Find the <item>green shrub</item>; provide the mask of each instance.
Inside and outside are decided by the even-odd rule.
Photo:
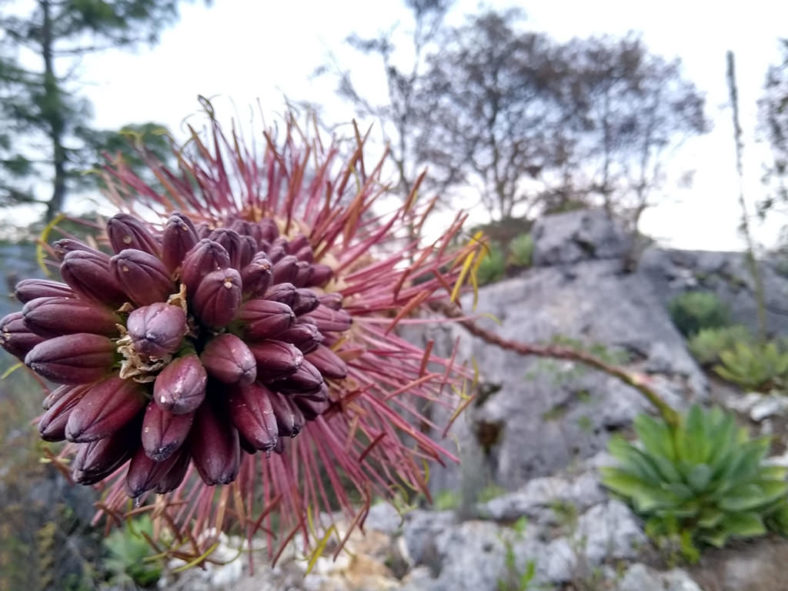
[[[509,261],[512,265],[520,267],[527,267],[531,266],[534,247],[534,241],[530,234],[523,233],[514,238],[509,245]]]
[[[506,264],[505,257],[500,248],[495,245],[490,245],[489,250],[479,266],[477,273],[477,277],[480,285],[485,285],[502,279],[505,275],[505,270]]]
[[[611,439],[610,451],[619,461],[618,467],[602,468],[603,484],[623,498],[646,520],[646,533],[671,556],[681,555],[691,563],[699,558],[698,543],[722,547],[730,537],[754,537],[766,533],[768,526],[783,534],[788,513],[786,468],[763,465],[769,446],[768,438],[750,439],[745,429],[737,427],[733,416],[718,409],[704,410],[694,405],[675,429],[661,421],[642,414],[634,420],[638,441],[632,444],[620,438]]]
[[[717,374],[723,378],[738,385],[744,389],[767,392],[775,388],[784,389],[788,378],[788,351],[781,350],[775,342],[746,344],[739,341],[732,349],[720,353],[721,364],[714,368]]]
[[[720,352],[733,349],[737,343],[753,343],[753,337],[746,327],[739,325],[716,328],[706,328],[701,330],[689,339],[688,348],[695,359],[702,365],[709,366],[720,362]]]
[[[161,560],[151,560],[154,550],[144,536],[143,532],[151,538],[153,533],[152,521],[147,514],[128,523],[125,528],[115,530],[103,541],[109,555],[104,559],[104,566],[110,574],[110,582],[115,585],[123,585],[130,583],[145,588],[154,586],[161,576],[162,565]]]
[[[727,307],[711,292],[696,291],[683,293],[673,299],[669,305],[669,312],[674,324],[685,337],[691,337],[703,329],[723,327],[729,325],[729,313]]]

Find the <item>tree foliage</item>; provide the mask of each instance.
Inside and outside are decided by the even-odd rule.
[[[765,213],[778,203],[788,203],[788,39],[783,39],[782,44],[782,62],[770,67],[767,72],[763,96],[759,102],[759,110],[760,126],[771,149],[772,155],[772,161],[767,167],[764,179],[770,189],[769,196],[760,205],[761,213]]]
[[[111,134],[90,129],[88,124],[91,110],[89,102],[78,94],[78,80],[74,70],[79,56],[113,47],[125,47],[156,41],[160,32],[177,18],[177,0],[38,0],[28,5],[7,7],[0,15],[0,23],[3,33],[0,39],[0,198],[0,204],[27,202],[46,203],[48,219],[62,208],[68,190],[74,187],[81,177],[80,171],[96,162],[98,153],[107,149],[99,140],[111,139]],[[43,180],[52,184],[51,195],[44,197],[39,194],[37,184]]]

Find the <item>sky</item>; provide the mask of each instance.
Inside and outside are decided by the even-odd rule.
[[[371,37],[396,25],[405,30],[409,19],[400,1],[338,0],[292,0],[285,2],[242,0],[215,0],[209,7],[200,2],[182,4],[180,21],[162,34],[159,45],[130,52],[112,51],[84,58],[78,66],[86,95],[94,104],[94,126],[113,129],[130,122],[157,121],[182,134],[185,122],[199,111],[196,95],[210,96],[221,110],[245,123],[260,104],[268,118],[284,111],[284,97],[321,103],[325,121],[346,121],[353,117],[352,109],[335,96],[333,80],[313,77],[313,71],[332,57],[351,69],[364,88],[383,97],[384,81],[379,64],[354,52],[343,42],[350,33]],[[675,159],[681,170],[695,170],[692,188],[672,191],[670,197],[644,215],[641,229],[664,244],[679,248],[740,249],[738,191],[725,72],[725,52],[730,49],[736,53],[742,125],[745,131],[745,193],[752,199],[762,194],[760,160],[765,156],[765,147],[755,141],[756,106],[768,64],[778,61],[778,37],[788,35],[788,3],[771,0],[712,2],[707,0],[646,2],[629,0],[537,0],[519,3],[496,1],[481,5],[472,0],[459,0],[449,16],[449,23],[461,23],[465,15],[488,5],[499,9],[517,5],[527,13],[526,28],[547,33],[559,40],[602,34],[622,36],[631,31],[640,32],[649,49],[669,59],[680,57],[686,74],[706,95],[707,113],[715,125],[711,133],[687,143]],[[773,219],[770,225],[755,228],[761,244],[773,245],[781,220]]]

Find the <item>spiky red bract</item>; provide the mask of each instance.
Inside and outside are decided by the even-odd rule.
[[[233,251],[232,259],[253,265],[239,275],[260,281],[270,300],[284,302],[300,315],[297,321],[317,327],[316,341],[308,330],[290,330],[304,340],[302,354],[316,354],[315,364],[304,362],[305,375],[269,382],[279,386],[272,407],[293,438],[278,436],[274,455],[242,453],[236,479],[220,492],[202,482],[192,461],[180,486],[147,507],[176,534],[179,555],[199,555],[207,549],[197,541],[207,528],[242,531],[249,538],[264,531],[272,556],[298,533],[306,551],[329,526],[311,519],[320,512],[342,510],[353,525],[360,524],[373,497],[391,498],[406,488],[427,494],[426,462],[456,459],[423,431],[436,426],[419,411],[427,404],[458,405],[454,389],[463,375],[450,359],[440,358],[406,341],[393,330],[400,320],[435,301],[451,297],[464,265],[478,255],[477,244],[457,245],[464,216],[459,214],[440,239],[424,245],[406,238],[423,225],[432,204],[416,208],[416,186],[404,204],[383,216],[374,207],[389,191],[381,179],[383,159],[370,169],[363,159],[363,142],[359,138],[351,154],[343,160],[339,144],[323,145],[319,137],[310,139],[290,117],[279,135],[267,131],[260,154],[235,132],[225,136],[208,105],[208,133],[193,132],[189,144],[177,153],[178,169],[173,171],[151,157],[146,159],[160,186],[150,186],[121,162],[107,171],[108,196],[124,211],[151,220],[150,210],[164,217],[150,232],[164,231],[164,266],[174,270],[186,252],[173,228],[179,227],[192,245],[217,228],[234,228],[263,246],[266,257],[251,256],[246,242],[224,232],[221,237]],[[100,507],[116,518],[128,514],[126,473],[121,469],[105,489]],[[189,262],[184,283],[197,281],[213,267],[203,262]],[[286,254],[276,240],[276,233],[288,238],[296,260],[275,266]],[[174,212],[189,217],[196,230],[170,216]],[[288,386],[303,393],[288,400]],[[266,375],[266,366],[258,361],[258,375]],[[249,285],[243,284],[244,302],[250,296]],[[138,490],[154,485],[142,480]],[[240,316],[251,313],[241,304]]]

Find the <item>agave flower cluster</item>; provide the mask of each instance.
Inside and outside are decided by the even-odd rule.
[[[338,149],[307,140],[289,120],[283,141],[266,133],[266,150],[259,157],[234,135],[228,139],[212,117],[209,144],[194,132],[190,150],[177,151],[178,170],[147,160],[160,185],[153,188],[121,163],[108,170],[109,195],[124,211],[111,218],[91,246],[70,236],[45,245],[62,280],[25,279],[15,289],[24,309],[0,320],[0,344],[40,376],[56,384],[46,398],[38,426],[44,440],[69,442],[58,458],[77,483],[102,485],[101,509],[113,516],[127,515],[129,496],[164,520],[179,541],[188,538],[196,555],[204,551],[196,541],[206,528],[237,528],[249,535],[261,530],[281,545],[300,532],[306,543],[317,534],[311,515],[341,508],[358,524],[374,494],[390,498],[402,486],[426,492],[424,461],[453,457],[424,432],[438,428],[420,412],[425,402],[456,406],[454,360],[440,358],[398,337],[392,329],[412,312],[438,298],[456,296],[463,276],[479,261],[477,246],[451,248],[463,220],[459,215],[443,237],[429,245],[401,241],[404,226],[425,223],[414,205],[415,193],[389,216],[375,216],[371,206],[387,189],[379,180],[381,165],[366,173],[360,144],[346,163],[337,163]]]

